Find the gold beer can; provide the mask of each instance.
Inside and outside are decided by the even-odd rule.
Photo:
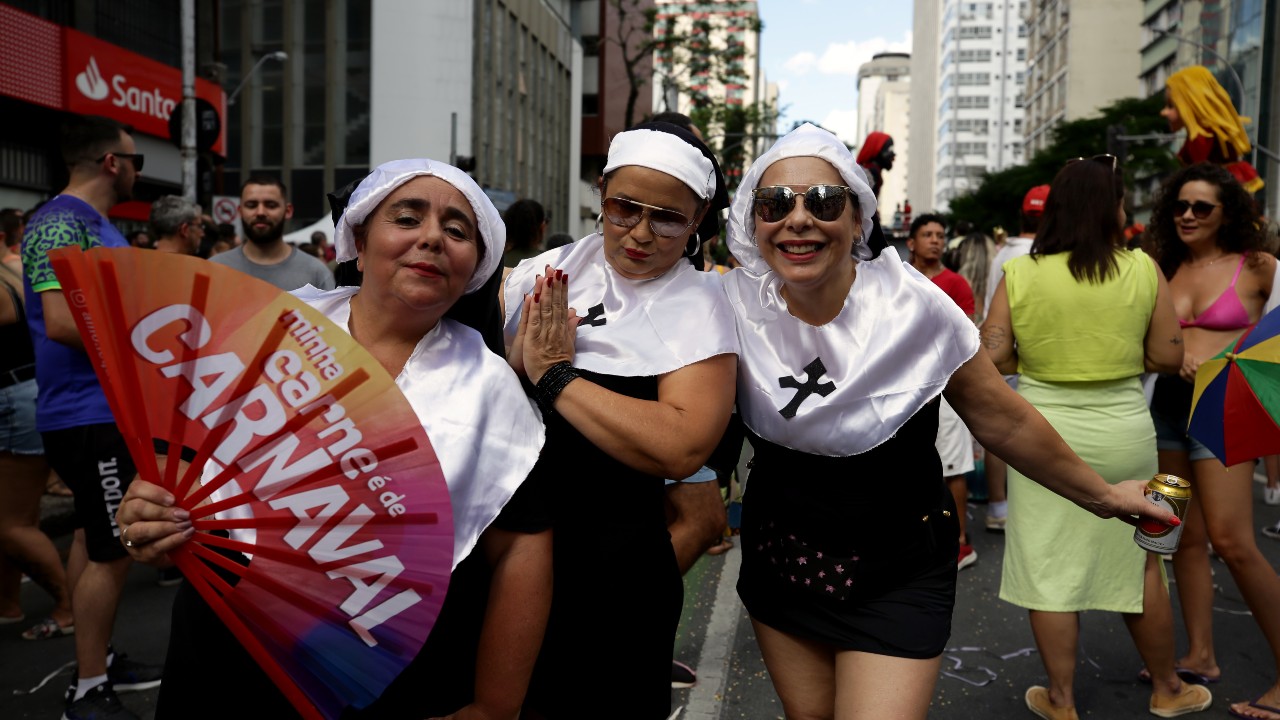
[[[1170,474],[1161,473],[1155,475],[1147,484],[1147,498],[1149,502],[1167,510],[1184,522],[1192,494],[1191,485],[1186,479]],[[1139,522],[1134,534],[1134,541],[1141,547],[1149,551],[1169,555],[1177,550],[1179,544],[1183,525],[1169,526],[1155,520],[1145,519]]]

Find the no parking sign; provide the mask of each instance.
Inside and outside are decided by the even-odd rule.
[[[235,223],[239,218],[239,197],[231,196],[214,196],[211,212],[212,217],[216,223]]]

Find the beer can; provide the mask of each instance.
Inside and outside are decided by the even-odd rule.
[[[1167,510],[1178,517],[1180,521],[1184,521],[1192,493],[1190,482],[1175,475],[1161,473],[1155,475],[1147,484],[1147,498],[1149,502]],[[1183,525],[1169,526],[1156,520],[1144,519],[1139,522],[1134,534],[1134,541],[1141,547],[1149,551],[1169,555],[1177,550],[1182,532]]]

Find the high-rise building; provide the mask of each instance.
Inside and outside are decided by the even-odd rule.
[[[944,0],[933,40],[937,45],[937,90],[934,121],[935,138],[932,205],[935,210],[947,209],[950,199],[977,187],[983,174],[1022,163],[1025,159],[1023,102],[1027,56],[1026,30],[1020,13],[1028,2],[963,2],[959,0]]]
[[[934,0],[913,0],[913,43],[910,65],[910,105],[912,113],[909,118],[908,138],[912,151],[905,164],[908,199],[914,198],[913,207],[920,212],[931,209],[935,183],[934,175],[937,119],[937,84],[938,70],[939,4]]]
[[[1168,76],[1179,69],[1196,64],[1204,64],[1205,53],[1200,44],[1200,14],[1203,3],[1199,0],[1164,0],[1166,1],[1144,4],[1140,44],[1140,96],[1145,97],[1162,93]]]
[[[689,39],[675,50],[655,53],[653,112],[677,111],[691,116],[696,108],[695,94],[713,103],[734,106],[762,105],[767,93],[767,83],[759,63],[759,13],[755,0],[657,0],[655,32],[662,36],[670,28],[672,33]],[[722,127],[701,128],[713,147],[741,146],[745,153],[744,166],[762,150],[763,138],[756,136],[728,137]]]
[[[1026,87],[1026,135],[1029,154],[1033,155],[1052,141],[1052,129],[1061,122],[1084,118],[1120,99],[1139,95],[1143,91],[1139,80],[1141,54],[1135,51],[1141,39],[1144,4],[1136,2],[1117,2],[1113,0],[1034,0],[1025,4],[1029,62]]]
[[[908,197],[907,192],[910,156],[909,126],[910,108],[910,77],[911,57],[904,53],[880,53],[858,69],[857,82],[858,96],[857,143],[860,147],[872,131],[884,132],[893,138],[896,157],[893,169],[884,173],[879,199],[880,214],[883,222],[889,224],[896,208],[900,208]]]

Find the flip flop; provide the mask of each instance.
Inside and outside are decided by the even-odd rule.
[[[26,640],[39,640],[48,639],[73,635],[75,631],[75,625],[73,624],[64,627],[51,617],[47,617],[24,631],[21,636]]]
[[[1221,675],[1217,678],[1212,678],[1201,674],[1193,670],[1186,668],[1176,667],[1175,672],[1183,682],[1199,685],[1206,685],[1215,684],[1221,681]],[[1139,681],[1145,684],[1151,684],[1152,680],[1149,670],[1144,666],[1137,675]]]
[[[1261,696],[1256,701],[1248,703],[1249,707],[1280,717],[1280,708],[1260,704]],[[1231,716],[1248,720],[1260,720],[1254,716],[1244,714],[1236,711],[1232,707],[1228,706],[1228,711]]]
[[[17,616],[7,617],[0,617],[0,625],[5,625],[14,624],[22,622],[26,618],[25,614],[21,614]]]

